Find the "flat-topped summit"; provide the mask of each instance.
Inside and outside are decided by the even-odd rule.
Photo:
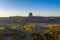
[[[30,11],[29,16],[29,17],[33,17],[32,13]]]

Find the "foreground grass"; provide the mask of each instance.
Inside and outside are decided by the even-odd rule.
[[[11,39],[10,40],[20,40],[21,38],[22,40],[25,39],[27,37],[28,38],[29,35],[31,37],[31,40],[60,40],[59,38],[60,36],[59,35],[60,35],[60,26],[55,26],[55,25],[49,25],[49,29],[47,29],[47,31],[44,32],[34,32],[31,30],[34,29],[34,27],[37,27],[35,25],[26,25],[24,26],[24,29],[26,29],[27,31],[19,31],[19,30],[16,30],[16,28],[19,29],[17,26],[14,26],[12,28],[9,28],[7,27],[4,29],[3,30],[0,30],[0,40],[6,40],[6,37]],[[28,36],[27,36],[26,32],[28,33]],[[15,29],[12,29],[12,28],[15,28]],[[27,27],[28,26],[28,28]],[[30,29],[28,30],[28,29]],[[51,27],[50,27],[51,26]],[[26,28],[27,28],[27,29]]]

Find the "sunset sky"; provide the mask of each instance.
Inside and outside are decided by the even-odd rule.
[[[35,17],[35,15],[38,16],[60,16],[60,0],[0,0],[0,17],[5,17],[18,15],[16,16],[28,16],[29,12],[32,12]]]

